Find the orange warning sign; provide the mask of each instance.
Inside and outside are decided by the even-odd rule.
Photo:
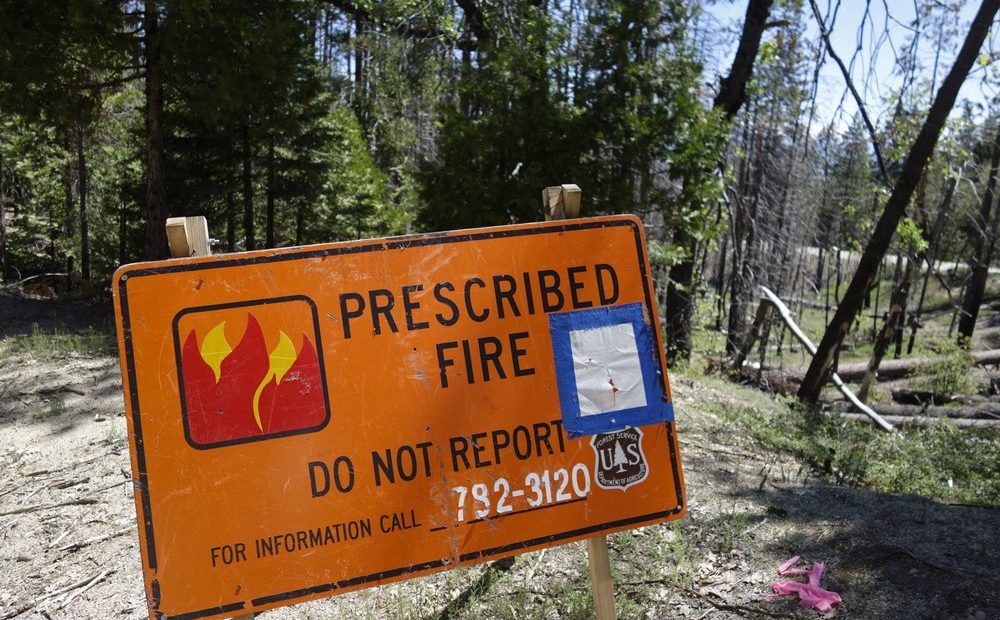
[[[129,265],[116,273],[114,291],[144,572],[151,617],[204,618],[257,611],[670,519],[684,513],[683,481],[658,320],[641,223],[634,217],[616,216],[284,249]]]

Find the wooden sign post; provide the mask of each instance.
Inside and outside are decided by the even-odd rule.
[[[575,541],[588,540],[598,618],[614,618],[605,534],[679,518],[685,509],[683,476],[642,224],[632,216],[609,216],[211,256],[206,243],[191,241],[192,230],[208,241],[204,220],[173,222],[176,252],[189,257],[121,267],[113,285],[146,592],[150,617],[232,617]],[[565,185],[553,206],[572,213],[575,189]]]
[[[602,536],[587,539],[588,563],[590,568],[592,592],[597,620],[617,620],[607,538]],[[582,196],[582,190],[575,184],[563,184],[565,185],[546,187],[543,191],[543,213],[546,221],[575,218],[580,215]]]
[[[166,232],[168,239],[168,244],[172,258],[185,258],[191,256],[207,256],[212,254],[209,239],[208,227],[206,218],[202,216],[195,216],[191,217],[178,217],[168,218],[166,225]],[[234,616],[234,620],[252,620],[256,617],[256,613],[251,613]]]

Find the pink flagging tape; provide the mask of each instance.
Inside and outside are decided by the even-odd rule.
[[[814,608],[822,612],[829,611],[833,606],[842,602],[841,597],[836,593],[820,587],[820,581],[826,565],[822,562],[814,562],[809,570],[793,567],[800,560],[800,556],[794,556],[779,566],[777,571],[780,576],[807,575],[808,583],[793,581],[774,581],[771,586],[774,593],[779,596],[786,595],[798,594],[801,606],[805,608]]]

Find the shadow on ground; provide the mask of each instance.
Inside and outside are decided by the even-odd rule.
[[[692,506],[704,501],[715,504],[743,506],[746,529],[754,539],[740,541],[753,547],[758,554],[781,559],[800,554],[806,562],[822,561],[827,564],[822,586],[841,594],[845,600],[836,613],[838,618],[1000,619],[1000,555],[996,554],[1000,531],[1000,508],[944,504],[924,497],[887,494],[866,489],[831,485],[812,476],[810,471],[793,463],[784,463],[782,472],[772,454],[730,453],[687,449],[684,457]],[[795,611],[791,599],[778,599],[758,604],[777,615]],[[727,514],[706,515],[704,528],[717,531],[726,527]]]
[[[36,331],[47,333],[76,333],[91,329],[112,335],[114,330],[112,307],[110,301],[93,303],[73,301],[28,299],[0,293],[0,339],[19,336],[29,335]]]

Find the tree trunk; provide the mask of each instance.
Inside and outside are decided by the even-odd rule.
[[[145,85],[146,163],[146,225],[145,256],[147,260],[161,260],[169,257],[166,235],[167,210],[165,188],[165,160],[163,126],[163,113],[164,107],[161,68],[161,37],[157,1],[145,0],[144,11]]]
[[[998,123],[997,133],[992,147],[991,164],[984,193],[981,202],[979,216],[975,224],[976,228],[975,247],[969,264],[970,278],[963,297],[961,315],[958,327],[959,339],[971,339],[982,303],[995,236],[995,222],[991,222],[991,214],[1000,164],[1000,123]]]
[[[124,185],[120,189],[118,216],[119,221],[118,242],[118,264],[123,266],[127,261],[127,220],[126,213],[127,197]]]
[[[743,245],[742,257],[734,261],[734,269],[730,289],[730,303],[726,352],[736,359],[744,358],[750,352],[746,348],[748,332],[747,307],[749,305],[748,292],[754,289],[757,278],[755,267],[759,208],[763,191],[765,146],[768,141],[756,135],[756,122],[759,106],[755,106],[753,123],[754,160],[752,179],[753,195],[749,212],[745,205],[737,210],[737,217],[742,218],[742,229],[746,235]],[[739,243],[735,243],[734,248],[740,247]],[[739,271],[735,270],[738,263],[740,266]],[[742,195],[748,195],[745,190]]]
[[[666,296],[666,306],[667,358],[670,363],[677,361],[687,361],[690,357],[692,345],[692,322],[694,307],[693,290],[689,287],[693,286],[694,261],[692,257],[683,260],[670,269],[670,276]],[[693,248],[694,240],[690,238],[682,228],[674,242],[680,247]]]
[[[750,79],[754,63],[759,50],[760,41],[774,0],[750,0],[747,7],[743,30],[730,73],[720,81],[720,89],[713,103],[713,108],[720,111],[727,122],[731,122],[746,100],[746,85]],[[667,296],[666,323],[668,354],[669,359],[690,359],[692,322],[694,311],[693,287],[695,239],[679,228],[675,233],[676,244],[688,251],[687,257],[671,269]],[[724,163],[720,159],[719,168],[724,168]]]
[[[2,154],[0,154],[0,283],[6,282],[7,264],[6,233],[6,204],[5,199],[6,193],[4,167]]]
[[[242,133],[242,185],[245,245],[247,251],[256,250],[253,204],[252,153],[250,120],[248,115],[243,122]]]
[[[958,175],[949,177],[948,183],[944,197],[937,213],[929,241],[929,246],[926,258],[927,268],[923,278],[921,292],[915,310],[915,319],[917,327],[919,327],[930,277],[935,270],[935,264],[940,246],[940,239],[946,218],[951,206],[958,180]],[[914,344],[916,330],[912,330],[907,349],[907,355],[912,352]]]
[[[800,399],[807,402],[817,402],[823,384],[829,379],[842,343],[863,303],[865,292],[872,283],[899,222],[908,205],[963,83],[977,55],[1000,5],[1000,0],[984,0],[970,26],[965,40],[952,68],[935,97],[934,102],[918,135],[911,147],[891,195],[860,260],[854,276],[826,330],[798,393]]]
[[[77,171],[79,206],[81,250],[81,259],[80,263],[82,280],[90,281],[90,246],[88,212],[88,183],[86,161],[84,147],[84,135],[83,130],[79,128],[77,139]]]
[[[63,168],[64,213],[62,223],[57,227],[52,225],[50,237],[53,239],[53,259],[55,256],[55,238],[61,236],[70,239],[74,237],[76,233],[75,219],[72,215],[76,212],[73,169],[72,162],[67,160]],[[66,152],[71,152],[72,146],[71,142],[68,138],[65,143]]]
[[[365,88],[365,67],[366,63],[365,46],[363,39],[366,29],[366,23],[358,16],[355,17],[355,44],[354,51],[355,55],[354,68],[354,96],[353,101],[355,112],[359,119],[363,127],[367,127],[367,112],[365,104],[366,91]]]
[[[227,252],[233,253],[236,248],[236,208],[234,192],[231,188],[226,195],[226,232]]]
[[[724,234],[719,253],[718,266],[715,285],[716,291],[716,312],[715,329],[721,331],[722,318],[724,311],[725,304],[724,300],[726,267],[726,262],[728,254],[728,248],[729,236]]]
[[[937,362],[941,358],[929,357],[912,357],[898,360],[887,360],[880,365],[878,378],[884,380],[894,380],[925,373],[927,368]],[[770,368],[765,370],[765,377],[769,382],[780,381],[795,383],[801,383],[805,375],[797,369],[791,368],[782,369]],[[837,370],[837,374],[844,382],[854,382],[862,380],[868,368],[867,362],[842,364]],[[975,366],[995,366],[1000,364],[1000,348],[986,351],[974,351],[970,354],[971,364]],[[756,374],[755,370],[746,365],[743,370],[749,370]]]
[[[274,224],[275,196],[274,153],[274,147],[273,138],[271,138],[268,146],[267,169],[266,208],[266,235],[265,247],[270,248],[276,247]]]
[[[305,202],[300,201],[296,204],[295,219],[295,245],[302,245],[304,237]]]
[[[749,0],[747,7],[743,29],[730,73],[720,81],[720,89],[713,103],[713,108],[722,111],[724,117],[731,120],[746,101],[746,85],[748,84],[759,49],[761,39],[774,0]]]
[[[894,288],[891,296],[888,317],[882,329],[877,335],[868,367],[857,395],[860,400],[866,401],[870,390],[876,380],[876,374],[884,356],[898,329],[901,329],[905,314],[908,295],[920,263],[918,258],[912,257],[907,260],[904,273]]]

